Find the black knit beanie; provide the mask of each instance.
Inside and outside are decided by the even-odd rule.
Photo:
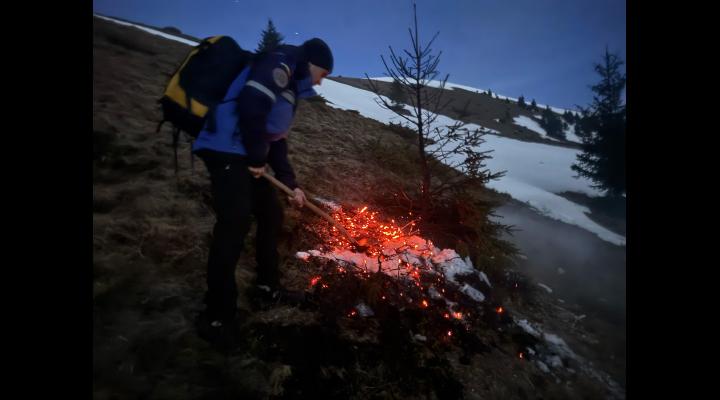
[[[332,72],[333,66],[333,55],[328,45],[322,40],[318,38],[313,38],[303,43],[302,47],[303,47],[308,58],[308,61],[315,65]]]

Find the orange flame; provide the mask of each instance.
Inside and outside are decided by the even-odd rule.
[[[332,217],[343,225],[351,237],[358,238],[358,242],[363,246],[368,246],[367,255],[380,256],[386,250],[396,251],[395,246],[386,249],[383,243],[418,233],[413,220],[401,225],[401,221],[393,219],[388,223],[378,220],[378,212],[370,211],[367,206],[348,212],[341,208],[332,211]],[[325,242],[338,249],[349,248],[351,244],[346,236],[341,234],[337,228],[328,225],[319,227],[319,231]]]
[[[422,239],[425,244],[411,241],[417,239],[412,236],[420,234],[416,222],[420,220],[411,216],[394,219],[383,220],[378,212],[370,210],[367,205],[349,210],[338,208],[331,212],[332,217],[344,227],[351,237],[357,238],[358,243],[367,248],[366,255],[371,257],[356,263],[359,268],[337,265],[332,268],[341,274],[356,273],[362,278],[369,278],[374,257],[378,259],[375,267],[380,266],[383,272],[410,280],[409,285],[411,290],[406,297],[402,291],[396,294],[421,308],[431,308],[430,302],[426,299],[429,281],[435,281],[443,294],[448,291],[443,287],[444,275],[430,276],[426,273],[429,266],[413,266],[404,256],[406,251],[412,251],[412,254],[424,257],[435,256],[434,245],[432,241]],[[313,227],[324,242],[336,250],[353,248],[348,238],[332,225],[321,223]],[[450,314],[445,314],[445,319],[467,319],[469,315],[449,310]],[[323,289],[327,287],[318,275],[310,280],[311,287],[322,284]],[[383,300],[387,300],[387,293],[380,295]],[[422,297],[418,298],[415,294],[419,290]],[[349,312],[349,317],[358,314]]]

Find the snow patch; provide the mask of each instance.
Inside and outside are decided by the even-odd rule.
[[[104,20],[110,21],[120,25],[135,27],[136,28],[157,36],[160,36],[172,40],[193,46],[199,45],[199,42],[194,41],[184,38],[169,34],[161,31],[130,23],[106,17],[100,15],[94,14],[94,16]]]

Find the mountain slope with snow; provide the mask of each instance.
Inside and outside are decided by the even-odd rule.
[[[450,83],[446,83],[446,90],[440,93],[440,82],[434,81],[427,81],[428,87],[432,95],[441,95],[443,100],[439,104],[448,103],[441,109],[436,109],[434,104],[428,105],[431,111],[469,123],[477,124],[498,131],[501,136],[525,141],[555,145],[579,149],[580,140],[574,135],[568,135],[563,139],[548,136],[539,121],[543,118],[536,115],[542,109],[518,105],[517,100],[495,93],[491,95],[484,91],[467,86]],[[394,98],[401,95],[393,88],[393,84],[386,79],[373,80],[343,77],[329,77],[329,79],[361,89],[372,90],[373,84],[379,93],[401,103],[411,103],[402,97]],[[574,123],[574,120],[566,120],[566,116],[561,113],[557,113],[559,118],[567,124]],[[556,113],[565,109],[555,108]]]
[[[508,171],[504,177],[487,185],[493,189],[510,194],[514,198],[528,204],[542,214],[569,224],[579,226],[616,245],[625,245],[625,238],[607,229],[590,219],[587,215],[590,211],[587,207],[571,202],[557,194],[567,191],[583,193],[593,197],[603,195],[599,191],[591,187],[591,182],[585,179],[576,179],[570,167],[575,161],[579,150],[570,148],[516,140],[490,134],[485,136],[486,142],[479,150],[493,150],[493,158],[486,163],[492,171]],[[356,110],[362,115],[385,123],[398,123],[403,121],[401,117],[389,110],[381,108],[376,102],[374,93],[330,80],[325,80],[322,86],[316,88],[317,92],[329,101],[330,105],[337,108]],[[441,115],[437,119],[437,126],[446,126],[452,124],[457,120]],[[470,123],[469,128],[486,129],[486,127]],[[405,109],[412,113],[412,108],[406,105]]]
[[[445,88],[450,89],[460,89],[472,92],[480,93],[484,93],[488,91],[488,89],[482,89],[465,85],[457,84],[450,82],[446,82]],[[550,109],[556,113],[561,114],[569,111],[579,116],[577,111],[556,107],[550,106]],[[385,82],[392,82],[394,78],[388,77],[373,77],[370,79]],[[515,98],[494,93],[499,99],[503,100],[508,99],[514,102],[518,102],[518,98]],[[431,80],[427,82],[428,86],[437,88],[441,86],[441,81]],[[544,108],[549,107],[546,105],[537,103],[538,108]]]
[[[103,16],[102,15],[94,14],[95,17],[121,25],[134,27],[141,30],[154,35],[164,37],[164,38],[176,41],[193,46],[197,45],[200,42],[191,40],[175,35],[169,34],[158,29],[153,29],[146,26],[141,25]]]
[[[156,99],[192,45],[164,36],[173,29],[141,29],[93,17],[93,396],[99,398],[174,398],[278,397],[282,391],[320,397],[325,393],[362,398],[378,396],[378,386],[393,392],[399,376],[413,380],[415,390],[401,389],[398,393],[405,398],[434,397],[459,398],[470,392],[482,398],[508,398],[508,393],[558,399],[591,398],[625,398],[611,379],[625,385],[624,341],[608,346],[614,330],[624,338],[625,326],[605,325],[591,308],[578,318],[576,303],[571,312],[561,305],[573,301],[554,280],[546,280],[553,293],[514,272],[494,267],[492,260],[506,251],[489,247],[476,265],[462,252],[415,240],[431,252],[420,258],[399,239],[391,249],[407,263],[407,275],[435,266],[416,293],[428,301],[428,305],[415,295],[387,301],[376,278],[390,275],[372,274],[366,286],[344,272],[353,267],[341,258],[359,260],[363,268],[378,260],[346,255],[306,262],[286,256],[303,249],[327,250],[317,232],[302,232],[317,222],[308,211],[286,207],[290,220],[279,244],[284,259],[280,266],[285,287],[307,291],[316,282],[313,299],[322,299],[322,306],[300,307],[278,303],[257,309],[248,293],[254,286],[253,253],[243,252],[237,270],[238,302],[243,324],[237,339],[247,345],[223,357],[197,335],[205,283],[203,277],[214,219],[208,173],[189,157],[179,157],[179,173],[174,173],[170,128],[155,132],[160,113]],[[412,190],[418,165],[410,164],[406,139],[376,120],[382,118],[361,95],[345,99],[339,88],[334,107],[360,108],[375,119],[336,109],[317,98],[302,102],[290,136],[291,160],[304,188],[352,208],[374,198],[378,191]],[[544,235],[557,238],[553,245],[543,241],[542,235],[533,235],[533,244],[547,249],[565,261],[572,246],[556,247],[573,235],[591,239],[595,246],[612,247],[573,227],[540,217],[513,202],[512,206],[549,224],[561,226],[573,234]],[[565,277],[575,276],[582,290],[595,277],[584,273],[588,266],[580,262],[578,275],[564,261]],[[375,152],[379,142],[400,160],[393,165],[393,158]],[[464,308],[443,318],[436,311],[453,309],[453,302]],[[457,345],[469,351],[464,362],[457,363]],[[536,270],[544,263],[524,250]],[[188,156],[189,142],[181,141],[179,151]],[[323,264],[335,279],[316,273]],[[298,358],[298,340],[307,344]],[[506,301],[509,292],[513,297],[532,301]],[[438,340],[451,344],[436,351]],[[332,360],[316,355],[337,354]],[[369,357],[354,357],[358,349]],[[604,275],[607,258],[600,258]],[[487,342],[498,344],[485,352]],[[364,285],[361,297],[354,289]],[[459,389],[448,394],[447,387]],[[303,379],[323,375],[323,379]]]

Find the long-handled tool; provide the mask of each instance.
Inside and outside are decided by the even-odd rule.
[[[349,233],[346,229],[325,212],[312,203],[307,197],[304,204],[314,212],[331,223],[342,233],[347,237],[356,250],[363,252],[367,251],[367,246],[363,246],[354,238]],[[295,195],[294,191],[272,176],[265,170],[262,175],[262,176],[270,181],[274,185],[292,197],[296,196]]]

